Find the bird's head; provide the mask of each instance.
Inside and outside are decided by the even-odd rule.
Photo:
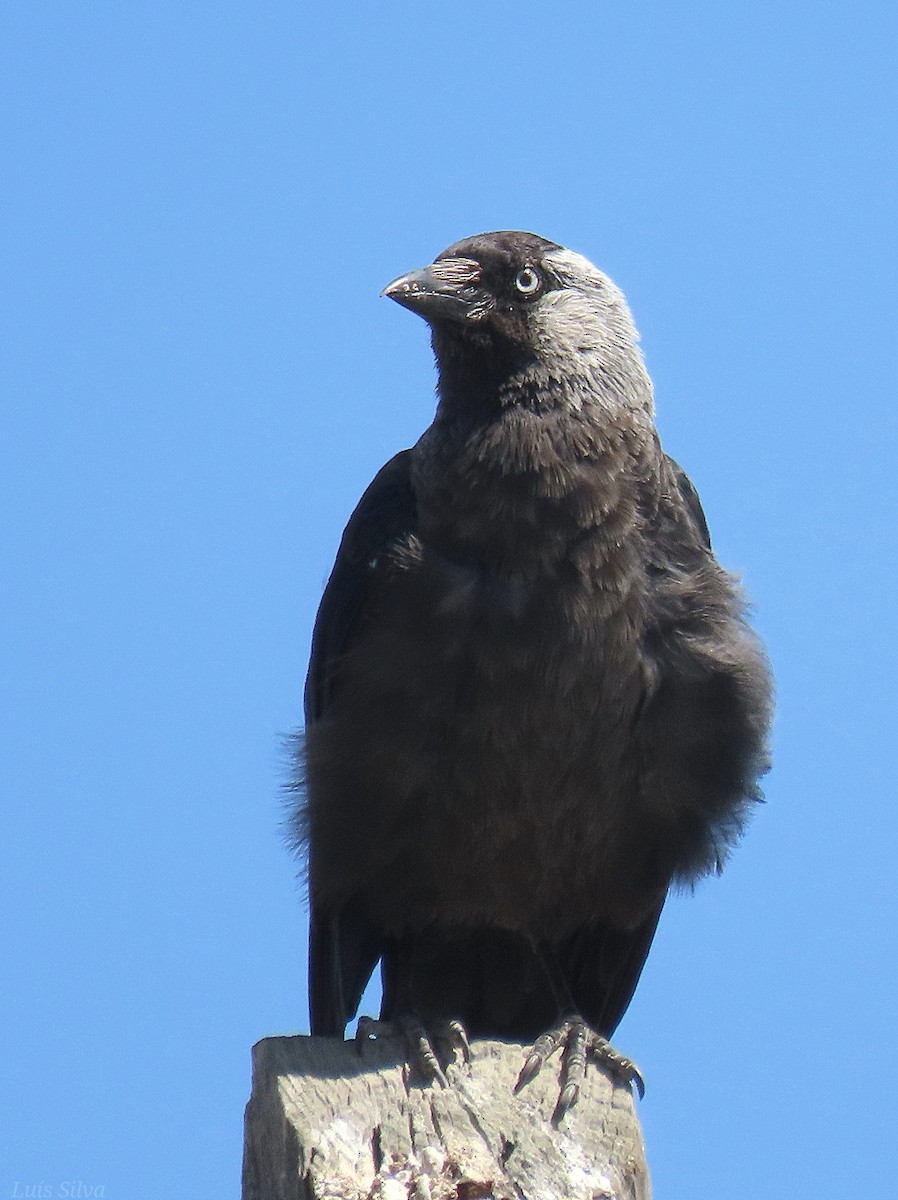
[[[527,396],[542,385],[579,395],[610,391],[631,404],[650,404],[651,388],[638,346],[638,336],[624,296],[611,280],[584,257],[530,232],[509,231],[480,234],[451,245],[428,266],[402,275],[387,286],[383,294],[422,316],[430,324],[440,373],[440,392],[497,392],[509,397],[521,394],[521,384],[530,379]]]

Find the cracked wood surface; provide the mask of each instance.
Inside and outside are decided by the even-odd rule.
[[[473,1042],[471,1064],[449,1064],[448,1087],[418,1085],[409,1075],[402,1041],[391,1036],[361,1043],[299,1036],[262,1039],[253,1049],[253,1087],[246,1115],[242,1200],[651,1200],[641,1132],[629,1088],[613,1082],[599,1067],[589,1064],[579,1100],[557,1129],[550,1121],[558,1095],[558,1061],[555,1057],[517,1096],[512,1093],[523,1059],[523,1046],[490,1041]]]

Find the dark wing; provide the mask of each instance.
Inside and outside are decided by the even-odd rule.
[[[316,617],[305,694],[306,727],[325,716],[329,702],[339,684],[339,664],[366,620],[366,612],[378,570],[390,548],[416,527],[416,504],[410,477],[410,451],[402,451],[382,468],[362,497],[347,526]],[[364,922],[364,914],[354,914],[350,905],[339,911],[322,911],[312,893],[310,900],[309,997],[312,1035],[342,1036],[346,1023],[356,1011],[365,986],[383,949]],[[314,879],[315,844],[309,840],[310,878]]]
[[[711,546],[710,533],[702,506],[697,491],[686,473],[675,460],[665,454],[664,459],[672,487],[677,491],[697,532],[705,546],[710,550]]]
[[[596,1031],[610,1039],[631,1001],[647,958],[664,903],[664,898],[640,925],[632,930],[624,931],[605,926],[589,926],[572,937],[559,951],[558,960],[576,1008]]]
[[[414,530],[417,521],[415,497],[410,478],[410,450],[398,454],[380,470],[361,498],[345,529],[334,566],[325,589],[315,622],[304,700],[306,724],[310,724],[324,715],[339,660],[351,644],[368,599],[376,570],[385,552],[404,535]]]

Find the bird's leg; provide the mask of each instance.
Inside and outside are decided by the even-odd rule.
[[[447,1063],[459,1056],[465,1064],[470,1063],[470,1046],[464,1026],[457,1020],[446,1020],[426,1026],[412,1014],[404,1014],[391,1021],[385,1021],[363,1016],[359,1018],[355,1038],[359,1049],[365,1040],[379,1036],[400,1036],[404,1039],[409,1064],[421,1074],[428,1083],[438,1082],[441,1087],[448,1087],[448,1082],[436,1047],[442,1044],[448,1048],[448,1055],[443,1055],[443,1061]]]
[[[641,1099],[644,1094],[643,1076],[634,1062],[618,1053],[608,1040],[590,1028],[583,1018],[576,1014],[571,1014],[563,1019],[557,1026],[537,1039],[524,1063],[515,1086],[516,1093],[536,1076],[549,1057],[559,1048],[563,1048],[559,1098],[553,1116],[553,1121],[557,1124],[577,1101],[588,1058],[602,1065],[619,1081],[627,1086],[634,1083]]]

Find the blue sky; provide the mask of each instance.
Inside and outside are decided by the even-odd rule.
[[[303,896],[278,831],[283,735],[297,726],[313,615],[347,515],[375,470],[430,422],[434,377],[425,326],[377,295],[386,282],[459,238],[490,228],[526,228],[575,248],[605,268],[629,295],[655,382],[661,436],[700,488],[721,561],[744,576],[777,675],[779,710],[768,799],[723,877],[670,904],[618,1044],[644,1066],[648,1088],[641,1112],[658,1197],[810,1195],[894,1195],[898,980],[894,926],[898,829],[893,778],[896,549],[896,20],[891,3],[481,3],[300,6],[288,3],[10,0],[0,11],[0,143],[2,606],[3,947],[0,1198],[28,1186],[79,1181],[123,1200],[237,1195],[250,1045],[264,1035],[307,1030]]]

